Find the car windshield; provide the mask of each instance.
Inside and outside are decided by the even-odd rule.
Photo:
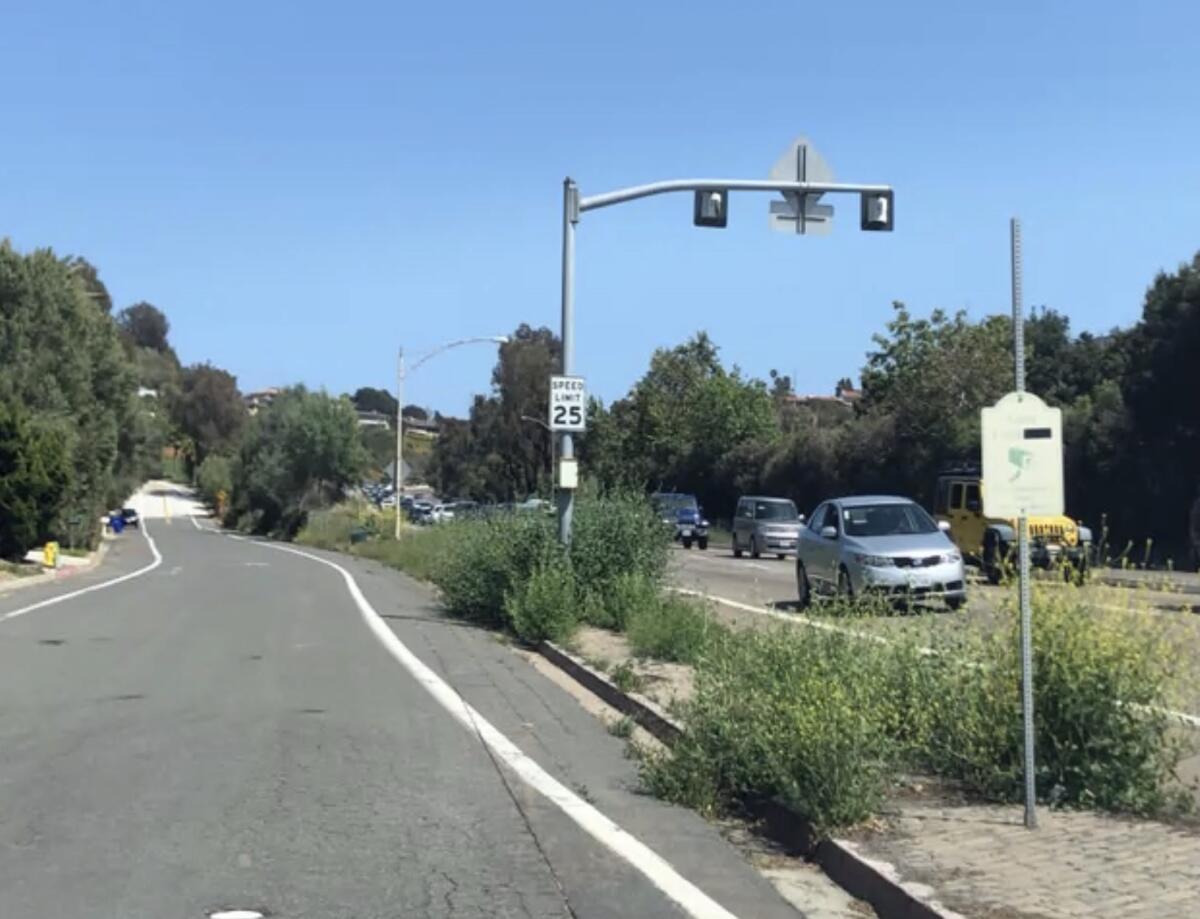
[[[654,497],[655,507],[661,512],[676,512],[680,510],[696,510],[697,502],[694,496],[679,494],[664,494]]]
[[[789,500],[780,500],[776,501],[764,501],[756,502],[755,511],[755,519],[768,520],[782,520],[795,521],[798,517],[798,512],[793,502]]]
[[[845,533],[853,537],[869,537],[934,533],[938,529],[934,520],[918,505],[911,503],[889,503],[885,504],[853,506],[842,509],[842,516]]]

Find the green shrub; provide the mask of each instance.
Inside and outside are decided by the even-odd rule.
[[[699,602],[673,594],[660,595],[630,610],[626,624],[627,638],[635,654],[671,662],[696,663],[710,646],[714,637],[725,631]]]
[[[546,551],[526,578],[516,583],[504,598],[504,611],[515,632],[526,641],[560,640],[569,635],[576,625],[576,606],[577,600],[575,582],[568,559],[555,547]]]
[[[580,588],[587,591],[581,603],[581,619],[595,626],[623,632],[632,618],[639,610],[657,608],[662,602],[661,589],[656,582],[644,574],[633,572],[618,575],[599,589],[590,588],[586,581],[579,580]]]
[[[697,665],[695,694],[683,711],[688,730],[671,753],[649,754],[642,764],[642,780],[654,794],[710,812],[728,807],[744,795],[779,798],[823,829],[855,823],[871,815],[880,804],[896,751],[886,729],[889,722],[882,684],[873,671],[878,652],[851,637],[828,632],[779,630],[729,634],[713,644]]]
[[[477,520],[457,522],[440,526],[448,535],[445,555],[432,573],[432,579],[441,590],[443,601],[450,612],[462,617],[498,626],[509,625],[505,612],[505,598],[527,579],[554,541],[553,521],[540,515],[526,514],[504,514]]]
[[[632,493],[615,493],[604,497],[583,497],[577,502],[570,549],[571,561],[580,583],[598,591],[606,591],[611,584],[622,576],[637,575],[656,583],[660,582],[666,568],[671,536],[664,527],[645,496]]]
[[[642,687],[643,681],[629,661],[624,661],[613,669],[610,676],[614,685],[623,692],[627,693],[639,691]]]
[[[353,503],[343,503],[330,508],[309,513],[305,525],[295,536],[295,541],[305,545],[321,548],[338,550],[350,548],[350,533],[363,525],[364,511]]]
[[[196,473],[197,488],[204,501],[211,507],[215,508],[219,505],[221,494],[227,502],[233,489],[232,461],[228,457],[217,454],[209,454],[199,466]]]
[[[1033,639],[1036,787],[1040,801],[1149,815],[1192,806],[1186,795],[1173,790],[1177,766],[1189,748],[1166,714],[1175,655],[1154,619],[1089,606],[1074,593],[1055,595],[1037,592],[1033,609]],[[972,656],[981,662],[979,667],[940,665],[943,686],[924,759],[933,769],[960,778],[985,795],[1002,800],[1019,800],[1023,795],[1023,757],[1017,617],[1012,612],[995,637],[980,643]]]

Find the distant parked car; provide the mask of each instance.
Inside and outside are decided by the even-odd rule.
[[[453,504],[435,504],[431,509],[429,513],[430,520],[435,523],[447,522],[455,519],[455,510]]]
[[[912,500],[891,496],[861,496],[833,499],[820,504],[800,533],[797,551],[796,573],[799,605],[805,608],[815,596],[852,596],[872,593],[901,599],[915,597],[941,597],[950,609],[959,609],[966,601],[963,557],[942,526]]]
[[[795,504],[790,499],[758,496],[745,496],[739,499],[733,519],[732,550],[735,557],[741,557],[744,551],[749,551],[751,557],[757,559],[765,552],[777,554],[780,559],[795,553],[803,518],[797,511]]]
[[[121,509],[120,514],[124,521],[125,525],[135,528],[140,528],[140,518],[137,510],[131,507],[126,507]]]
[[[695,496],[689,494],[662,492],[651,495],[651,501],[664,523],[674,529],[674,539],[682,544],[685,549],[690,549],[694,541],[701,550],[708,549],[709,523],[705,518]]]

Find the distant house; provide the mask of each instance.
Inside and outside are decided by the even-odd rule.
[[[261,407],[271,404],[281,391],[279,388],[269,388],[264,390],[247,393],[243,395],[243,399],[249,414],[254,415]]]
[[[791,411],[793,419],[806,419],[806,424],[815,427],[838,423],[848,419],[854,414],[854,406],[861,398],[862,392],[850,386],[838,384],[833,395],[818,394],[785,396],[783,402]]]
[[[371,410],[357,411],[357,420],[359,428],[388,428],[390,425],[390,420],[388,416],[381,412]]]
[[[139,386],[137,390],[137,396],[140,398],[158,398],[158,393],[156,389],[143,386]]]
[[[403,423],[406,434],[412,434],[435,439],[440,433],[440,423],[436,419],[428,418],[421,418],[406,414],[403,418]]]

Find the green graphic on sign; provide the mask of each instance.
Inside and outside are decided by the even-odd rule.
[[[1033,453],[1027,450],[1015,447],[1011,447],[1008,452],[1008,460],[1015,470],[1009,481],[1016,482],[1024,471],[1030,467],[1033,457]]]

